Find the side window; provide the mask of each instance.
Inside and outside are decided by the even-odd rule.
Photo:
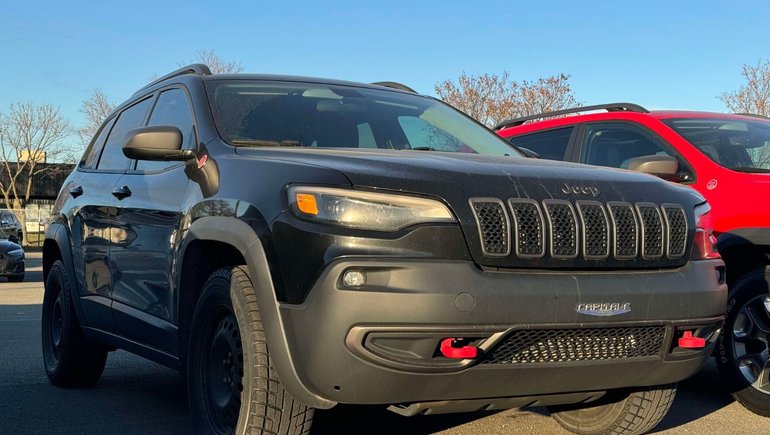
[[[193,118],[186,93],[182,89],[174,88],[161,93],[149,119],[148,125],[170,125],[179,128],[183,136],[182,143],[182,149],[192,149],[195,145],[195,136],[193,124]],[[148,161],[137,161],[137,170],[152,171],[160,170],[177,164],[180,162]]]
[[[118,117],[109,135],[100,158],[97,169],[102,170],[123,170],[128,169],[132,161],[123,154],[122,147],[124,138],[126,133],[131,130],[142,126],[152,100],[148,98],[124,110]]]
[[[116,118],[113,118],[103,126],[84,154],[79,164],[79,167],[85,169],[95,169],[99,156]]]
[[[570,125],[570,127],[555,129],[511,138],[510,141],[513,145],[529,149],[539,154],[541,158],[555,160],[565,160],[565,156],[571,135],[575,127]]]
[[[409,147],[413,149],[418,148],[428,148],[438,151],[460,151],[461,145],[456,138],[437,128],[421,118],[409,116],[400,116],[398,121],[409,144]]]

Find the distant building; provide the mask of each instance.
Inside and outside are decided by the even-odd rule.
[[[14,210],[18,218],[24,222],[27,233],[43,232],[49,220],[54,202],[66,178],[72,170],[75,165],[56,163],[36,163],[36,169],[46,169],[33,177],[29,201],[22,203],[24,213],[19,213],[23,210]],[[18,195],[23,196],[27,185],[28,177],[26,173],[22,173],[16,180]],[[5,165],[0,165],[0,183],[4,186],[10,185],[10,176],[6,169]],[[0,208],[12,209],[13,204],[6,204],[3,196],[0,193]],[[10,162],[12,168],[21,163]]]

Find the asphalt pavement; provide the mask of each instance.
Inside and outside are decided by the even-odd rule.
[[[42,273],[40,253],[29,253],[27,279],[22,283],[8,283],[0,277],[0,434],[121,434],[191,434],[191,422],[181,381],[176,372],[123,351],[111,352],[102,378],[94,387],[76,390],[57,388],[48,383],[43,369],[40,339],[40,325],[42,294]],[[433,433],[459,435],[494,434],[566,434],[541,408],[480,413],[427,416],[404,418],[378,407],[338,406],[330,411],[317,411],[312,434],[429,434]],[[677,397],[669,414],[653,433],[672,434],[770,434],[770,419],[754,415],[743,408],[724,391],[714,364],[710,362],[699,374],[681,384]]]

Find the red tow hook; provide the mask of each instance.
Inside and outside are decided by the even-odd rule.
[[[682,336],[678,341],[678,346],[682,348],[697,349],[704,348],[706,345],[706,339],[698,337],[694,337],[692,331],[685,331]]]
[[[454,359],[472,359],[477,357],[479,353],[479,349],[476,347],[462,344],[463,339],[449,338],[441,340],[440,347],[441,353],[444,357]]]

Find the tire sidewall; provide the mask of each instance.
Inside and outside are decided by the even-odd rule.
[[[53,378],[57,377],[61,368],[62,361],[69,342],[69,337],[71,333],[71,325],[70,296],[68,290],[66,279],[64,279],[62,263],[58,261],[53,264],[45,285],[42,312],[42,323],[41,327],[44,364],[45,369],[48,376]],[[52,311],[54,304],[60,293],[62,296],[61,306],[62,314],[62,336],[61,338],[62,354],[59,359],[55,359],[51,333]]]
[[[191,410],[206,409],[206,403],[200,403],[208,393],[206,383],[199,377],[203,369],[203,358],[208,358],[209,349],[201,344],[205,339],[207,344],[213,334],[213,329],[222,313],[221,309],[226,309],[235,314],[241,336],[241,341],[245,343],[243,336],[244,327],[243,310],[236,286],[233,285],[230,272],[218,271],[206,283],[194,312],[187,355],[187,385]],[[246,383],[251,377],[248,353],[244,347],[244,363],[243,390],[241,394],[241,404],[237,424],[234,433],[239,434],[245,433],[246,423],[250,410],[250,404],[247,393],[252,385]],[[193,412],[193,419],[197,420],[197,428],[209,428],[213,417],[205,411],[200,413]]]

